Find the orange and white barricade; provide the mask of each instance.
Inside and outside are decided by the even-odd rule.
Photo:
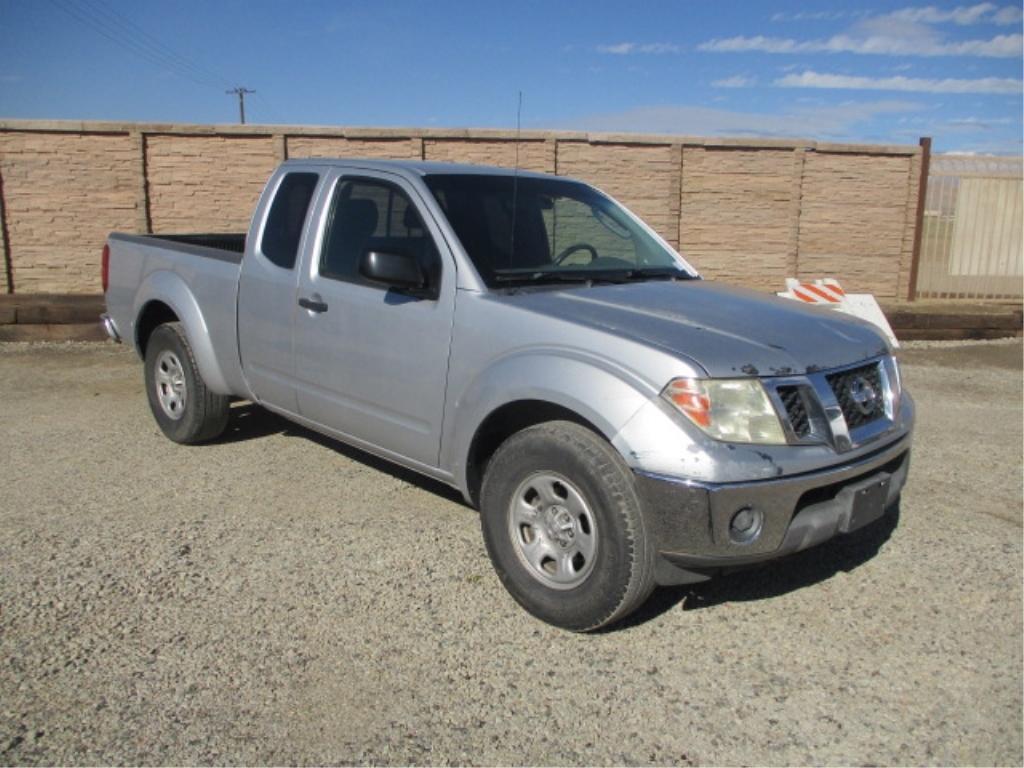
[[[786,278],[786,291],[778,292],[778,296],[795,300],[810,304],[824,306],[868,321],[883,331],[893,346],[898,347],[898,342],[883,312],[872,294],[847,294],[837,280],[830,278],[819,279],[811,281]]]

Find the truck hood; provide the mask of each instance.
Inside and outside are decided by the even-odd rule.
[[[695,280],[683,282],[662,281],[572,288],[494,296],[497,300],[537,314],[546,315],[655,347],[699,364],[712,377],[763,376],[802,374],[846,365],[889,352],[886,340],[873,325],[826,308],[817,308],[744,289]]]

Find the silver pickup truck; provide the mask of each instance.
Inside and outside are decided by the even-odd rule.
[[[525,609],[545,621],[572,630],[592,630],[619,620],[641,605],[655,586],[699,581],[721,571],[781,557],[866,526],[896,507],[909,465],[914,409],[886,340],[870,325],[825,310],[708,282],[638,217],[592,186],[562,177],[474,166],[362,160],[287,161],[270,177],[245,235],[111,235],[103,256],[107,332],[132,344],[144,361],[145,385],[153,415],[167,438],[186,445],[214,440],[226,427],[231,399],[251,400],[283,417],[451,485],[479,510],[486,549],[504,586]]]

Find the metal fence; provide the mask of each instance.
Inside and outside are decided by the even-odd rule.
[[[917,278],[917,296],[923,298],[1014,299],[1024,296],[1024,216],[1022,188],[1023,158],[936,155],[931,158],[924,214],[920,256]]]

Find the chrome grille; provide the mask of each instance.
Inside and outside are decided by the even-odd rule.
[[[849,430],[853,430],[882,418],[885,414],[885,394],[879,364],[875,363],[826,375],[826,379],[839,404]]]
[[[782,385],[776,390],[784,408],[791,428],[795,437],[802,440],[808,437],[811,432],[811,425],[806,402],[799,386],[793,385]]]

